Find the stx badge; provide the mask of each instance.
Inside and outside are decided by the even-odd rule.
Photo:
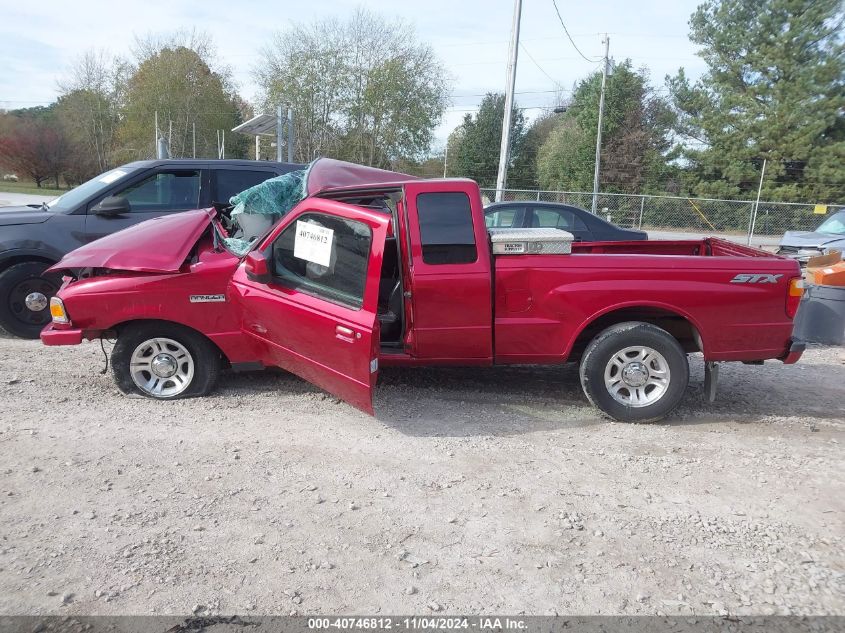
[[[757,283],[766,284],[776,284],[783,274],[755,274],[745,273],[743,274],[738,274],[732,279],[730,283],[749,283],[753,284]]]

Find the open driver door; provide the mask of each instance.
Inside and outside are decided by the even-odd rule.
[[[256,352],[265,364],[278,366],[316,385],[367,413],[373,414],[373,391],[377,378],[379,349],[378,294],[383,254],[390,215],[326,199],[307,199],[290,212],[261,244],[249,254],[233,276],[230,297],[241,309],[243,331],[256,347]]]

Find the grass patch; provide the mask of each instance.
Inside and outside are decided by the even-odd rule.
[[[69,189],[56,189],[42,186],[40,189],[32,182],[18,182],[0,181],[0,191],[11,193],[29,194],[36,195],[42,195],[46,198],[52,198],[66,193]]]

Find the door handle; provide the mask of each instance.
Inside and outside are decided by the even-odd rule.
[[[350,328],[340,325],[336,325],[336,336],[341,339],[350,342],[354,339],[361,339],[361,332],[356,332]]]

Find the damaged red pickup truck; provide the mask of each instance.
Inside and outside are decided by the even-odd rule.
[[[53,321],[40,335],[46,345],[79,344],[83,338],[117,337],[111,360],[119,389],[161,399],[208,394],[223,366],[238,370],[279,366],[370,413],[379,366],[533,364],[579,362],[582,386],[590,401],[618,421],[652,421],[667,415],[683,397],[689,378],[687,353],[702,352],[709,371],[718,361],[798,361],[804,346],[791,340],[793,320],[802,293],[797,262],[718,239],[572,244],[570,234],[554,229],[487,230],[477,183],[462,179],[428,180],[321,158],[308,171],[302,200],[240,258],[226,248],[226,233],[215,210],[197,210],[151,220],[68,253],[52,270],[65,272],[65,283],[51,306]]]

